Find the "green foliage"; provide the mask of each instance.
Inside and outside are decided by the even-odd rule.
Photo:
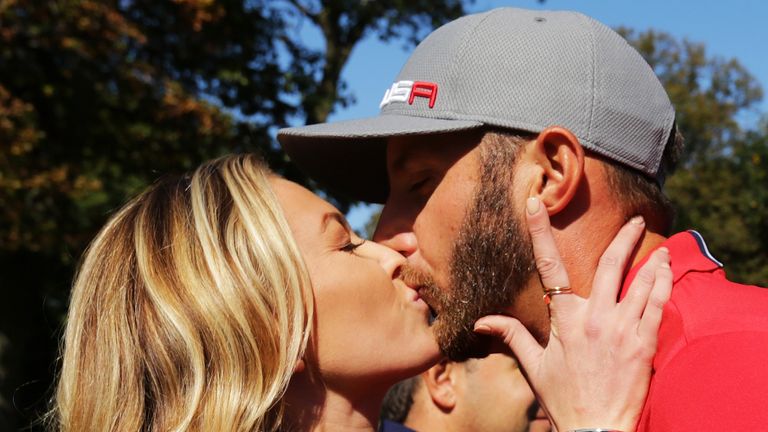
[[[4,251],[26,250],[48,254],[66,262],[77,256],[108,213],[162,173],[178,172],[231,149],[258,150],[246,133],[258,124],[239,130],[233,117],[200,97],[204,94],[215,97],[225,90],[236,95],[242,90],[247,100],[264,86],[279,87],[278,76],[260,76],[258,89],[219,80],[220,70],[208,65],[220,60],[222,68],[235,68],[223,54],[210,61],[204,57],[191,61],[187,52],[193,47],[202,54],[223,49],[223,42],[198,43],[202,27],[203,8],[192,13],[181,3],[152,2],[166,7],[156,13],[176,22],[173,32],[159,33],[153,26],[158,20],[148,18],[150,7],[139,2],[120,2],[125,11],[102,2],[61,0],[52,2],[6,3],[0,14],[3,23],[0,80],[3,86],[0,103],[14,111],[4,116],[11,139],[3,140],[0,164],[3,223],[0,227],[0,242]],[[273,49],[266,37],[246,53],[255,56]],[[164,44],[165,39],[184,40],[194,43],[183,50]],[[272,122],[282,121],[283,111],[259,109]],[[229,25],[223,15],[216,25]],[[129,19],[136,16],[145,18],[144,22]],[[278,99],[265,91],[265,98]],[[242,104],[252,112],[256,108]],[[269,140],[263,135],[262,145]]]
[[[242,109],[260,113],[263,122],[242,123],[220,108],[223,91],[247,98],[260,91],[269,99],[279,100],[263,88],[280,88],[280,75],[259,72],[274,67],[273,47],[257,26],[266,19],[232,30],[255,31],[254,42],[245,48],[216,39],[205,45],[196,36],[205,32],[203,22],[228,27],[238,15],[207,13],[214,8],[207,2],[196,3],[180,2],[111,2],[80,0],[0,1],[0,212],[0,278],[5,289],[0,312],[0,332],[4,340],[0,373],[0,429],[9,430],[22,427],[19,412],[32,415],[44,398],[40,397],[49,389],[57,344],[57,330],[63,316],[75,263],[92,236],[113,210],[160,175],[188,170],[201,161],[232,150],[272,151],[265,124],[282,123],[286,109],[277,103]],[[230,52],[227,48],[265,61],[236,67],[223,53],[215,58],[221,67],[201,56],[192,62],[188,53]],[[257,87],[221,80],[220,69],[241,71],[250,68]],[[157,32],[148,9],[175,22],[166,33]],[[196,43],[175,51],[162,42],[166,39]],[[141,13],[147,14],[144,20],[135,19]]]
[[[697,162],[689,169],[684,169],[668,180],[668,192],[679,208],[678,227],[693,227],[703,233],[713,254],[724,263],[728,275],[733,279],[764,286],[768,284],[768,202],[768,122],[758,130],[746,133],[742,138],[732,141],[729,146],[729,154]]]
[[[183,172],[223,152],[260,152],[275,170],[289,178],[311,184],[292,166],[272,138],[274,129],[287,124],[288,119],[305,117],[310,121],[323,121],[336,105],[351,100],[339,75],[354,46],[366,36],[413,41],[436,25],[464,13],[461,1],[390,1],[152,0],[0,0],[0,280],[4,289],[4,301],[0,303],[0,430],[11,430],[26,425],[20,417],[34,417],[50,386],[60,325],[75,265],[89,240],[115,209],[159,176]],[[296,24],[304,20],[320,27],[327,40],[324,50],[308,49],[299,37]],[[329,197],[344,211],[351,202]]]
[[[619,30],[640,51],[661,79],[676,109],[678,125],[686,139],[686,148],[677,172],[667,179],[666,191],[675,204],[678,215],[674,231],[694,228],[703,234],[712,253],[724,264],[730,279],[768,286],[768,221],[768,162],[768,118],[755,130],[745,130],[739,119],[743,114],[756,111],[763,94],[760,84],[737,60],[709,56],[702,44],[678,40],[663,32],[649,31],[638,33],[625,29]]]

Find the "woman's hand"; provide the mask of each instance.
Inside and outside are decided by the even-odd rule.
[[[551,332],[546,348],[542,348],[523,325],[514,318],[498,315],[481,318],[475,325],[475,332],[499,336],[514,352],[530,384],[555,427],[562,432],[582,428],[597,428],[631,431],[635,430],[648,390],[663,307],[671,294],[672,280],[668,250],[661,248],[655,251],[634,279],[624,300],[616,301],[626,266],[636,243],[646,226],[641,218],[635,218],[623,227],[601,257],[595,276],[590,296],[586,299],[569,293],[550,295]],[[536,198],[530,198],[527,216],[538,270],[545,290],[557,287],[571,287],[553,238],[547,213]]]

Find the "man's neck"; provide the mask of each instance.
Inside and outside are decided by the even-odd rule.
[[[570,285],[576,294],[587,298],[591,291],[594,277],[601,256],[618,231],[618,228],[600,236],[588,237],[582,236],[578,239],[561,238],[558,243],[563,262],[568,274]],[[549,335],[549,318],[547,309],[542,299],[543,288],[537,273],[532,278],[527,289],[523,290],[512,308],[506,312],[519,319],[539,342],[545,345]],[[624,270],[624,277],[635,266],[640,263],[643,259],[667,239],[662,235],[646,230]]]
[[[600,232],[592,232],[589,237],[582,237],[578,240],[565,238],[559,243],[563,245],[567,244],[570,246],[561,246],[565,251],[561,250],[564,265],[567,270],[572,290],[582,297],[588,297],[592,289],[593,280],[599,264],[601,257],[618,232],[621,225],[617,225],[616,229],[606,229]],[[624,277],[635,266],[640,263],[643,259],[664,242],[666,238],[660,234],[646,229],[634,249],[623,271]]]
[[[646,230],[645,234],[633,257],[631,264],[625,269],[625,274],[632,268],[645,258],[654,250],[668,239],[663,235]]]

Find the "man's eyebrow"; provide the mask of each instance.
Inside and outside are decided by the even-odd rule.
[[[351,230],[345,218],[340,214],[336,212],[328,212],[323,215],[321,223],[321,232],[325,232],[327,229],[331,221],[336,221],[348,230]]]

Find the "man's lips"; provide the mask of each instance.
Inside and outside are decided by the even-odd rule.
[[[429,294],[429,290],[423,290],[423,286],[421,286],[416,289],[418,294],[422,300],[426,303],[429,308],[430,315],[429,319],[429,323],[431,326],[438,317],[438,313],[435,307],[435,303],[430,299]]]

